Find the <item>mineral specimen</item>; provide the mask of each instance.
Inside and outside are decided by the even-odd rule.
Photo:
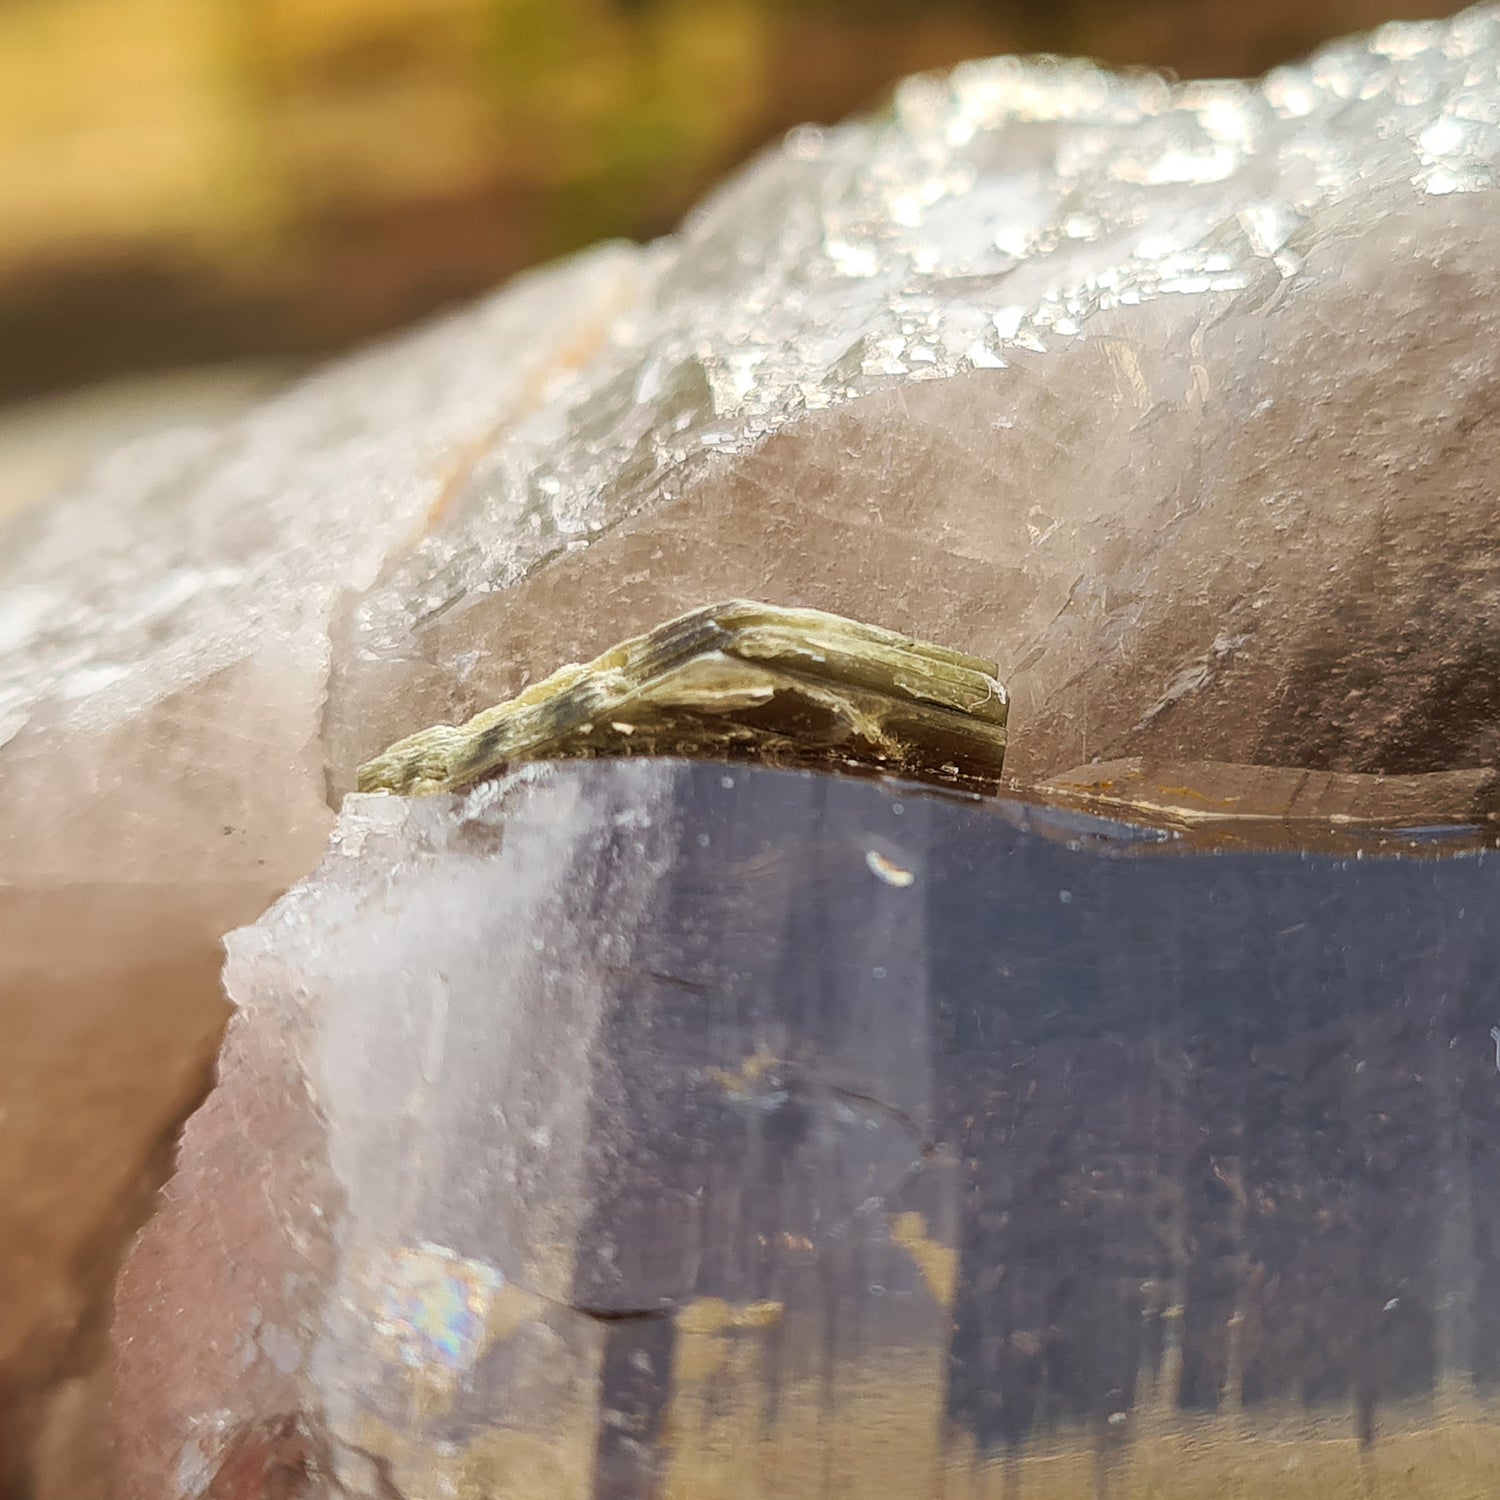
[[[126,1267],[119,1312],[125,1500],[452,1496],[488,1500],[779,1500],[1043,1497],[1451,1500],[1500,1487],[1499,1103],[1492,976],[1500,959],[1498,856],[1374,857],[1237,853],[1068,812],[827,774],[654,759],[531,765],[462,796],[350,798],[321,869],[230,945],[228,984],[237,1006],[216,1092],[187,1128],[181,1174]]]
[[[400,741],[359,770],[359,789],[420,793],[455,789],[507,766],[540,758],[670,754],[874,770],[979,787],[997,785],[1003,765],[1006,697],[991,663],[819,611],[779,609],[746,601],[731,601],[692,612],[611,649],[592,663],[565,666],[510,701],[457,726],[435,726]]]
[[[310,868],[360,763],[427,724],[461,722],[544,675],[707,600],[745,596],[868,619],[996,661],[1011,696],[1007,774],[1033,786],[1101,759],[1238,763],[1364,776],[1475,770],[1500,752],[1500,675],[1493,626],[1500,531],[1500,353],[1492,263],[1500,217],[1500,16],[1483,8],[1442,24],[1387,27],[1255,83],[1179,83],[1056,60],[999,59],[908,82],[875,120],[793,133],[656,246],[609,248],[520,281],[474,312],[316,378],[237,422],[125,449],[74,493],[7,533],[0,566],[0,1101],[0,1391],[32,1391],[83,1366],[97,1342],[102,1289],[164,1138],[201,1083],[224,1016],[215,977],[219,938]],[[11,1405],[8,1452],[64,1419]]]

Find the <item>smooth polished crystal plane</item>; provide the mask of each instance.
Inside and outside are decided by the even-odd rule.
[[[528,764],[459,795],[351,797],[321,869],[231,943],[227,982],[237,1007],[214,1096],[186,1128],[180,1173],[126,1268],[115,1322],[133,1500],[471,1496],[489,1500],[1010,1500],[1193,1500],[1226,1492],[1280,1500],[1444,1500],[1494,1493],[1500,1470],[1500,1199],[1500,1077],[1495,1064],[1500,868],[1477,828],[1366,835],[1327,852],[1226,847],[1217,832],[1149,828],[1025,801],[824,772],[651,757]]]

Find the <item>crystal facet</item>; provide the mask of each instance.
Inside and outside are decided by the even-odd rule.
[[[187,1127],[181,1174],[127,1266],[118,1314],[126,1500],[235,1496],[228,1474],[269,1472],[289,1497],[474,1495],[497,1500],[814,1500],[836,1490],[880,1500],[990,1495],[1199,1497],[1210,1493],[1415,1500],[1490,1493],[1500,1480],[1500,1217],[1491,1191],[1500,1145],[1492,976],[1500,959],[1500,883],[1493,851],[1441,858],[1222,850],[1213,838],[1147,831],[1071,812],[845,776],[668,759],[531,765],[464,795],[351,797],[322,868],[231,944],[227,982],[238,1006],[215,1095]]]

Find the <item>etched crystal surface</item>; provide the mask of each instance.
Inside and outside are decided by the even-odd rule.
[[[220,936],[310,866],[360,762],[425,724],[460,722],[546,674],[709,599],[744,596],[869,619],[997,661],[1012,700],[1006,770],[1025,783],[1121,756],[1407,775],[1491,765],[1500,747],[1496,609],[1500,380],[1493,260],[1500,210],[1491,175],[1500,135],[1500,17],[1484,8],[1441,24],[1389,26],[1255,83],[1171,83],[1070,62],[1000,59],[909,82],[875,120],[796,132],[710,199],[679,233],[647,248],[612,247],[520,281],[478,310],[306,383],[238,422],[125,449],[77,491],[7,532],[0,565],[0,1006],[12,1031],[0,1059],[0,1371],[22,1385],[59,1368],[138,1199],[131,1186],[199,1081],[223,1016],[213,976]]]
[[[1495,517],[1486,475],[1497,359],[1487,278],[1500,98],[1500,21],[1483,8],[1446,23],[1393,25],[1251,84],[1111,75],[1082,62],[999,59],[908,82],[878,120],[796,133],[703,205],[681,233],[642,250],[614,249],[517,285],[481,312],[301,388],[221,433],[156,443],[122,456],[88,488],[42,515],[7,549],[7,670],[0,693],[16,776],[59,726],[95,726],[277,649],[273,676],[332,684],[325,720],[297,738],[344,788],[357,761],[421,723],[453,718],[683,607],[735,594],[832,608],[997,656],[1017,695],[1012,769],[1025,774],[1143,750],[1377,771],[1478,764],[1489,746],[1477,609],[1489,599]]]

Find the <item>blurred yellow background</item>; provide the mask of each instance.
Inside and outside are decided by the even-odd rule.
[[[0,0],[0,400],[143,368],[332,349],[476,294],[525,264],[604,236],[658,234],[733,163],[801,119],[831,120],[872,103],[901,74],[998,51],[1054,49],[1197,75],[1259,72],[1332,36],[1399,15],[1442,14],[1457,7],[1417,0],[598,0]]]

